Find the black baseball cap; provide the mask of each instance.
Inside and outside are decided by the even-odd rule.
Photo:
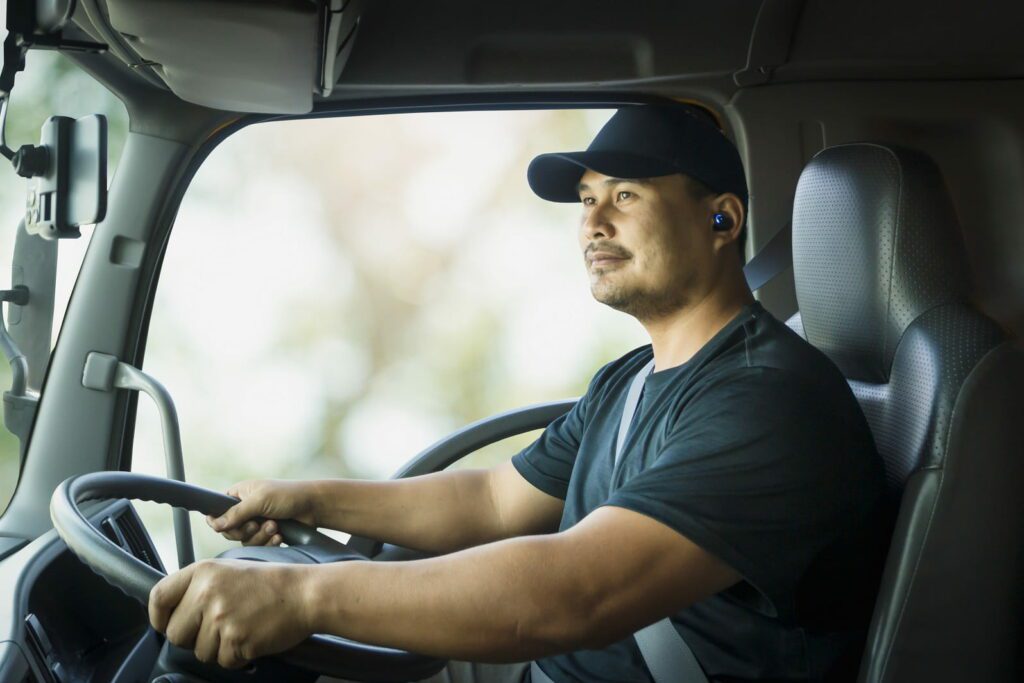
[[[530,187],[541,198],[556,202],[579,202],[577,186],[583,173],[588,169],[608,176],[628,179],[649,178],[682,173],[699,180],[715,192],[736,194],[746,206],[748,199],[748,192],[742,163],[737,149],[708,119],[706,114],[686,105],[642,105],[619,109],[598,133],[586,151],[541,154],[533,159],[528,168],[527,174]]]

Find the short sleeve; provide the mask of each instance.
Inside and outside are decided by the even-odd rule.
[[[566,414],[553,421],[536,441],[512,458],[513,465],[522,476],[535,487],[552,496],[565,500],[568,492],[571,477],[583,439],[591,406],[600,406],[607,393],[608,385],[616,376],[649,360],[651,352],[650,344],[635,349],[621,358],[600,368],[590,381],[587,391]]]
[[[589,391],[566,413],[549,424],[537,440],[512,458],[513,465],[523,478],[540,490],[550,495],[564,500],[567,494],[570,477],[575,463],[583,433]]]
[[[849,426],[842,402],[828,397],[813,384],[797,379],[793,373],[773,368],[746,368],[729,372],[709,384],[682,409],[666,429],[666,437],[654,461],[612,493],[605,504],[634,510],[663,522],[730,565],[781,610],[815,556],[843,533],[843,527],[866,513],[876,502],[880,485],[875,475],[873,444]]]

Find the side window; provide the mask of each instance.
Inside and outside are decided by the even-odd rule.
[[[128,115],[121,101],[59,53],[48,51],[31,51],[26,58],[26,70],[18,75],[10,104],[6,129],[7,144],[15,149],[24,144],[38,144],[41,126],[49,116],[60,115],[76,118],[95,113],[104,114],[108,120],[108,173],[113,176],[127,133]],[[26,180],[18,176],[6,159],[0,158],[0,289],[10,289],[13,250],[18,223],[24,213],[27,187]],[[59,242],[52,343],[56,343],[65,311],[92,232],[91,227],[83,227],[81,238]],[[5,429],[0,429],[0,511],[5,509],[15,489],[19,474],[19,446],[17,438]],[[11,387],[11,371],[6,359],[0,356],[0,393]]]
[[[177,401],[189,480],[218,490],[244,478],[386,477],[433,441],[472,421],[526,404],[580,395],[599,366],[647,340],[636,321],[593,301],[577,241],[580,206],[549,204],[532,195],[524,176],[530,158],[544,151],[583,149],[612,112],[570,110],[411,114],[267,123],[243,129],[214,151],[194,179],[180,209],[164,263],[149,332],[145,369],[166,384]],[[134,470],[163,475],[159,422],[153,408],[141,397],[134,446]],[[474,454],[471,464],[486,467],[508,458],[536,436],[527,434]],[[141,507],[167,561],[174,557],[169,514]],[[223,547],[213,533],[198,531],[199,555],[208,555]]]

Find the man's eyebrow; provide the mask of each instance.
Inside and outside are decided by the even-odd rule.
[[[651,184],[651,180],[647,178],[609,178],[601,182],[606,186],[624,183],[630,183],[644,185]]]
[[[624,183],[630,183],[644,185],[652,184],[649,178],[616,178],[612,177],[604,180],[601,184],[608,186]],[[577,186],[577,192],[582,192],[591,188],[586,184],[581,182]]]

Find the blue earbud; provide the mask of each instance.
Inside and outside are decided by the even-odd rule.
[[[713,215],[713,230],[728,230],[733,227],[730,217],[722,213],[717,213]]]

